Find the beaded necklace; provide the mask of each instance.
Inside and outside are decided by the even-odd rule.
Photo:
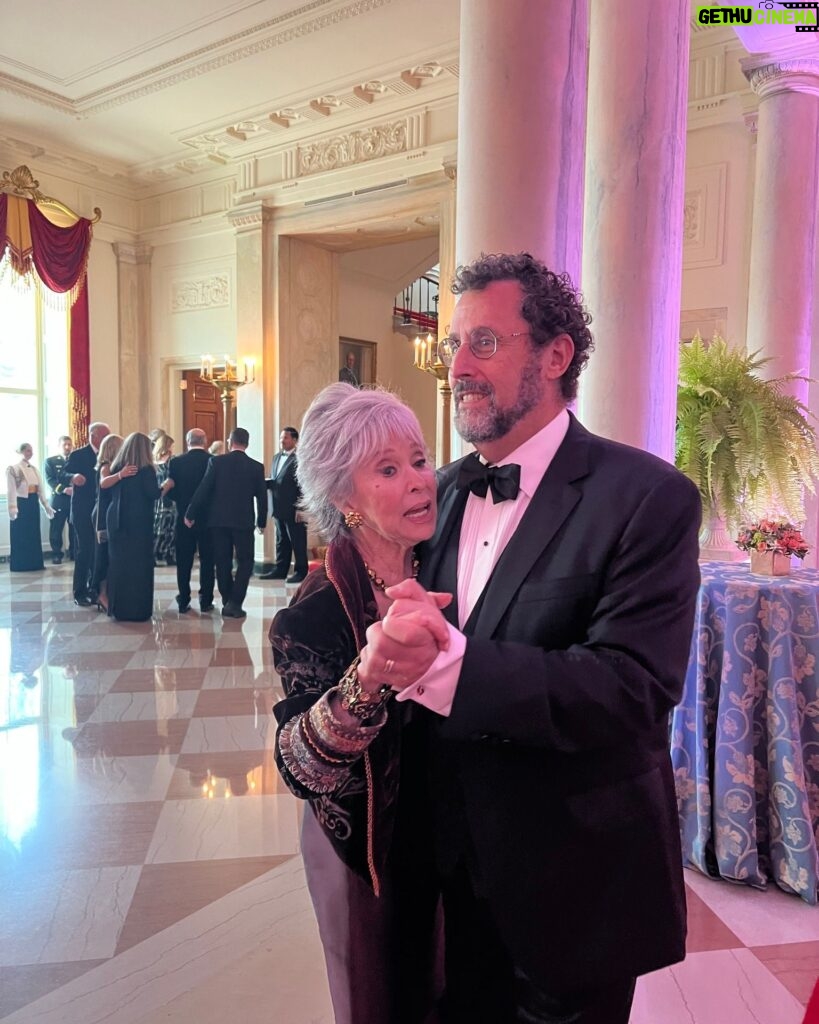
[[[375,571],[370,568],[368,564],[364,561],[364,566],[368,576],[376,589],[385,592],[387,585],[382,577],[377,575]],[[412,578],[416,579],[418,575],[420,564],[418,558],[413,555],[412,562]]]

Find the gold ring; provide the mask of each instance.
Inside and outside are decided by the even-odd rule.
[[[385,663],[384,670],[385,674],[391,673],[394,667],[395,663],[393,659],[387,659]]]

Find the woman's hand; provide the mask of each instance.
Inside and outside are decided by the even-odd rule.
[[[138,472],[137,466],[129,464],[125,466],[118,471],[118,474],[121,479],[133,476]]]
[[[365,689],[373,692],[386,682],[398,691],[417,681],[430,667],[440,651],[449,647],[449,626],[439,611],[451,602],[451,595],[426,591],[413,580],[407,580],[387,590],[387,595],[395,600],[383,620],[375,623],[367,631],[367,645],[362,649],[359,670],[359,680]]]

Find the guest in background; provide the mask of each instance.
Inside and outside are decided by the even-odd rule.
[[[44,476],[51,491],[50,502],[55,514],[50,524],[49,537],[53,564],[57,565],[63,562],[64,528],[69,519],[71,490],[70,485],[67,490],[62,481],[62,475],[66,461],[73,448],[73,442],[71,437],[64,435],[57,439],[61,452],[47,458],[44,463]],[[73,530],[69,524],[69,543],[68,548],[69,558],[74,559],[74,549]]]
[[[71,487],[71,520],[75,533],[75,558],[73,578],[74,603],[85,608],[96,604],[90,593],[90,586],[95,548],[95,535],[92,514],[96,498],[97,485],[95,469],[99,448],[104,438],[111,432],[109,426],[101,421],[89,425],[89,443],[71,452],[66,461],[62,475],[62,481],[65,487]]]
[[[438,892],[428,831],[416,824],[412,801],[404,801],[403,754],[412,744],[413,726],[386,686],[390,666],[366,666],[366,636],[391,605],[384,588],[417,574],[414,546],[432,536],[436,520],[435,472],[428,462],[421,427],[412,411],[390,392],[356,389],[338,382],[318,393],[304,417],[299,471],[307,508],[330,543],[323,566],[310,573],[289,608],[279,611],[270,629],[274,661],[287,697],[274,706],[277,723],[276,762],[289,788],[311,805],[303,818],[301,844],[307,881],[318,921],[337,1024],[431,1024],[436,990]]]
[[[107,517],[109,556],[108,583],[108,614],[119,621],[147,621],[152,615],[154,578],[153,539],[154,506],[159,494],[150,441],[144,433],[132,433],[127,437],[111,465],[111,475],[117,479]],[[126,467],[134,467],[135,472],[128,477],[125,473]]]
[[[127,466],[122,469],[119,476],[112,474],[110,466],[123,445],[123,437],[110,433],[103,441],[98,454],[97,469],[99,477],[98,495],[94,516],[96,543],[92,590],[96,597],[98,608],[107,612],[107,580],[109,559],[108,550],[107,513],[113,495],[112,488],[121,478],[136,474],[136,466]]]
[[[225,453],[225,445],[223,441],[219,440],[215,440],[210,446],[208,450],[209,454],[213,456],[218,456]]]
[[[295,427],[287,426],[280,433],[280,450],[274,458],[271,469],[271,478],[266,482],[271,494],[272,515],[276,525],[276,552],[274,568],[269,572],[260,574],[260,579],[286,579],[286,583],[299,583],[306,577],[308,568],[307,555],[307,526],[298,507],[301,497],[297,474],[297,455],[296,451],[299,434]],[[292,556],[294,560],[294,572],[288,576]]]
[[[161,494],[156,504],[154,523],[154,560],[157,565],[162,562],[169,566],[176,565],[175,534],[177,515],[175,503],[163,487],[169,478],[169,466],[173,451],[174,439],[164,432],[155,439],[153,447],[153,455],[157,478]]]
[[[218,587],[223,601],[222,616],[228,618],[243,618],[247,615],[242,606],[253,567],[254,499],[256,507],[255,521],[259,532],[263,532],[267,519],[267,493],[263,465],[247,456],[246,449],[249,443],[249,433],[243,428],[235,428],[229,438],[230,450],[225,456],[211,459],[204,477],[196,491],[186,513],[185,524],[192,529],[198,521],[205,521],[211,529]],[[234,549],[237,565],[235,578],[233,574]]]
[[[29,443],[23,443],[16,450],[21,457],[19,462],[7,468],[7,489],[10,524],[10,570],[14,572],[40,570],[44,568],[42,544],[40,529],[39,506],[41,505],[50,519],[54,513],[43,492],[42,478],[32,462],[33,450]]]
[[[169,465],[169,478],[164,485],[175,505],[177,513],[175,537],[178,591],[176,599],[180,613],[186,613],[190,607],[191,595],[191,576],[194,558],[197,548],[199,553],[199,597],[200,611],[207,612],[213,609],[214,581],[214,562],[211,536],[206,523],[201,521],[188,528],[184,523],[184,515],[206,472],[211,457],[206,449],[206,434],[202,429],[194,428],[187,432],[186,439],[188,451],[171,459]]]

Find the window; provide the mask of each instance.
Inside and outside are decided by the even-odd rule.
[[[0,468],[17,461],[16,448],[25,441],[33,445],[35,465],[40,469],[46,456],[56,450],[56,438],[70,431],[68,353],[69,319],[67,310],[59,308],[65,299],[44,289],[24,288],[13,273],[7,273],[0,278]]]

